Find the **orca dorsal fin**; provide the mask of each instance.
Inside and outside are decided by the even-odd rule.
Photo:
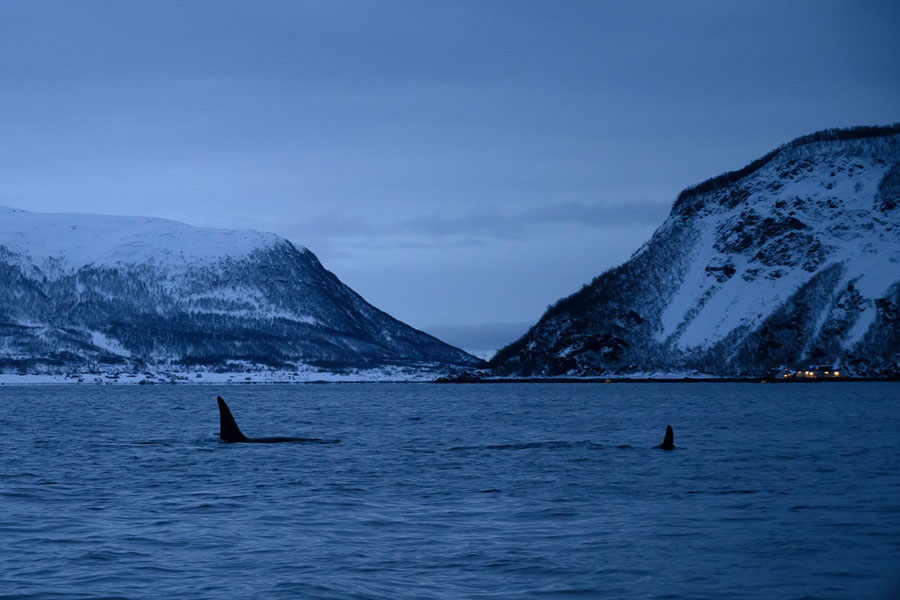
[[[239,442],[247,440],[238,427],[225,401],[224,401],[220,395],[217,399],[220,416],[220,439],[226,442]]]
[[[664,439],[662,443],[659,447],[664,450],[671,450],[675,449],[674,438],[674,433],[671,425],[667,425]]]

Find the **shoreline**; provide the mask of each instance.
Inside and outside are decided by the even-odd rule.
[[[493,379],[489,378],[460,381],[447,380],[434,382],[441,384],[488,384],[493,383],[508,384],[539,383],[543,384],[562,383],[612,384],[617,383],[635,384],[648,383],[702,383],[797,384],[837,383],[880,382],[900,382],[897,378],[849,377],[831,378],[788,378],[768,379],[761,377],[748,377],[744,378],[728,377],[677,378],[671,377],[649,378],[564,378],[503,378]]]
[[[194,374],[168,374],[112,377],[104,374],[54,375],[42,375],[0,374],[0,386],[63,385],[190,385],[199,386],[222,385],[272,385],[380,383],[407,384],[417,383],[462,385],[505,384],[651,384],[655,383],[678,384],[707,383],[780,384],[828,384],[882,382],[900,382],[898,378],[852,377],[828,378],[787,378],[767,379],[763,377],[597,377],[575,378],[571,377],[515,378],[452,378],[442,376],[435,379],[434,373],[403,377],[388,373],[369,373],[365,375],[358,373],[305,373],[301,375],[282,373],[202,373],[199,378]]]
[[[314,371],[270,371],[248,372],[192,372],[174,371],[131,373],[127,374],[119,373],[23,374],[0,373],[0,386],[42,385],[200,385],[293,384],[403,382],[432,382],[439,373],[426,371],[414,372],[398,369],[382,369],[384,370],[352,371],[344,373],[334,373]]]

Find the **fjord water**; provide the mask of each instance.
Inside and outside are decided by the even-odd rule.
[[[900,569],[900,390],[897,384],[542,384],[492,385],[369,384],[202,386],[0,386],[0,597],[7,598],[620,598],[888,598]],[[227,444],[219,442],[216,395],[223,395],[247,436],[290,435],[341,440],[332,444]],[[673,424],[678,449],[668,453],[657,449],[667,424]]]

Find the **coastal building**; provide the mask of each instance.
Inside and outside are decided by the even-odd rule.
[[[794,377],[801,378],[807,378],[811,379],[820,378],[837,378],[841,377],[840,371],[829,364],[825,365],[811,365],[807,368],[798,370],[794,375]]]

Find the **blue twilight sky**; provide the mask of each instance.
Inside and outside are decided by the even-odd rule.
[[[0,1],[0,204],[37,211],[69,211],[161,216],[197,225],[270,230],[313,250],[327,267],[378,307],[419,328],[426,328],[474,351],[511,341],[551,303],[630,255],[661,223],[679,189],[748,162],[793,137],[828,127],[900,121],[900,1],[751,2],[411,1]]]

